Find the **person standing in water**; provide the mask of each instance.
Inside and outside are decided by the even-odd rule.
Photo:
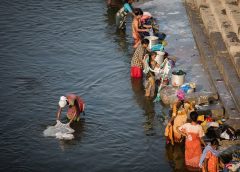
[[[133,12],[133,8],[132,3],[135,1],[133,0],[125,0],[123,7],[116,13],[116,21],[117,29],[125,30],[126,26],[126,18],[128,14],[129,13],[133,15],[131,16],[135,16]]]
[[[190,123],[186,123],[179,127],[177,127],[177,131],[183,136],[186,138],[185,141],[185,163],[186,167],[190,170],[195,170],[199,169],[199,164],[202,153],[202,150],[201,145],[202,143],[205,147],[206,146],[205,143],[202,138],[205,135],[201,125],[200,126],[197,122],[198,114],[196,111],[194,111],[190,113],[190,117],[191,121]]]
[[[70,121],[69,123],[70,125],[73,121],[77,121],[77,123],[80,119],[80,114],[83,113],[84,115],[85,105],[85,104],[83,100],[78,96],[74,94],[69,94],[65,96],[61,96],[59,102],[59,108],[57,114],[57,121],[61,120],[60,119],[60,116],[63,108],[67,105],[68,105],[67,116],[67,117]]]
[[[142,73],[144,61],[144,56],[145,56],[147,52],[147,48],[149,44],[149,40],[147,39],[143,39],[139,45],[136,49],[133,55],[131,62],[131,77],[134,78],[142,78]]]
[[[165,131],[165,136],[167,137],[167,141],[168,141],[173,145],[175,144],[173,143],[178,143],[182,142],[183,138],[183,136],[182,134],[178,132],[177,128],[181,126],[187,122],[188,115],[192,110],[193,112],[195,107],[194,103],[188,102],[190,101],[185,100],[185,93],[181,89],[177,91],[177,96],[178,100],[173,104],[172,111],[172,116],[167,125]]]
[[[143,15],[143,11],[139,8],[135,8],[137,9],[134,9],[134,14],[135,14],[132,24],[132,34],[134,41],[134,43],[133,48],[137,48],[140,43],[141,43],[141,39],[140,32],[149,32],[149,31],[151,27],[152,26],[144,26],[149,28],[147,29],[143,29],[139,28],[141,27],[141,22],[140,20]]]

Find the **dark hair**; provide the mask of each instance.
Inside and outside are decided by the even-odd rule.
[[[135,8],[134,11],[134,13],[137,17],[139,15],[143,15],[143,11],[139,8]]]
[[[197,122],[198,114],[196,111],[192,111],[190,114],[190,118],[193,122]]]
[[[165,52],[163,60],[164,60],[169,57],[167,56],[169,55],[165,50]]]
[[[156,57],[157,53],[154,51],[153,50],[150,54],[151,56],[155,55]]]
[[[129,0],[125,0],[124,3],[129,3]]]
[[[148,45],[149,44],[149,40],[147,39],[143,39],[141,42],[141,44],[147,44]]]
[[[177,112],[180,108],[180,107],[184,108],[184,102],[185,104],[184,100],[182,100],[178,102],[176,106],[177,110]]]
[[[219,143],[217,139],[213,139],[212,141],[211,139],[211,145],[214,146],[218,146],[219,144]]]

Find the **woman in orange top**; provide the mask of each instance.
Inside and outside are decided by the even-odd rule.
[[[209,146],[207,151],[204,150],[203,154],[205,158],[204,159],[203,165],[202,168],[202,172],[218,172],[219,170],[219,163],[218,159],[219,153],[216,151],[218,146],[219,146],[219,143],[217,139],[213,139],[211,142],[211,145],[207,145]],[[205,150],[207,148],[206,146]]]
[[[141,41],[141,37],[139,33],[140,32],[149,32],[149,29],[142,29],[138,28],[141,26],[141,21],[140,21],[143,14],[143,11],[139,8],[135,8],[134,11],[135,16],[134,17],[132,24],[132,34],[134,41],[134,46],[132,47],[136,48],[137,48],[137,47]],[[151,27],[150,25],[149,27]]]
[[[199,164],[202,152],[201,146],[201,142],[205,147],[205,144],[202,138],[204,136],[204,132],[201,125],[197,124],[197,121],[198,115],[196,111],[194,111],[190,113],[191,123],[186,123],[183,125],[179,127],[177,127],[178,132],[182,135],[186,137],[185,142],[185,165],[190,169],[199,169]]]

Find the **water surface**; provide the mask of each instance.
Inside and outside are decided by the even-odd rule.
[[[162,122],[159,120],[159,116],[167,113],[168,109],[159,103],[154,104],[151,100],[145,100],[143,87],[139,81],[132,81],[129,74],[132,51],[132,41],[129,18],[126,33],[116,33],[114,21],[114,10],[108,10],[105,1],[99,0],[94,1],[90,0],[55,1],[57,0],[29,1],[13,1],[1,0],[0,5],[0,91],[1,95],[0,102],[1,119],[0,124],[0,133],[1,137],[0,146],[1,153],[0,158],[0,170],[17,171],[137,171],[172,171],[177,168],[184,169],[183,164],[182,149],[180,149],[180,166],[174,166],[175,160],[172,148],[166,149]],[[161,29],[168,34],[169,47],[165,50],[179,57],[178,66],[188,71],[193,81],[204,80],[202,69],[199,61],[198,56],[182,3],[176,0],[171,0],[167,2],[163,0],[153,0],[137,4],[145,10],[151,11],[160,23]],[[79,94],[86,101],[86,114],[77,128],[74,141],[61,141],[54,138],[47,138],[43,136],[43,131],[49,125],[55,125],[56,115],[59,97],[69,92]],[[185,64],[187,59],[193,60],[194,66]]]

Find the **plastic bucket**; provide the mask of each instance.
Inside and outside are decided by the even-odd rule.
[[[160,51],[156,51],[157,54],[155,62],[156,61],[160,66],[163,62],[163,58],[164,59],[165,52]]]
[[[184,84],[185,80],[185,74],[181,75],[178,75],[172,74],[172,79],[171,77],[172,82],[172,86],[178,87]]]
[[[155,45],[159,43],[159,38],[155,36],[148,36],[144,37],[144,38],[149,40],[149,44],[148,48],[151,49],[153,45]]]

